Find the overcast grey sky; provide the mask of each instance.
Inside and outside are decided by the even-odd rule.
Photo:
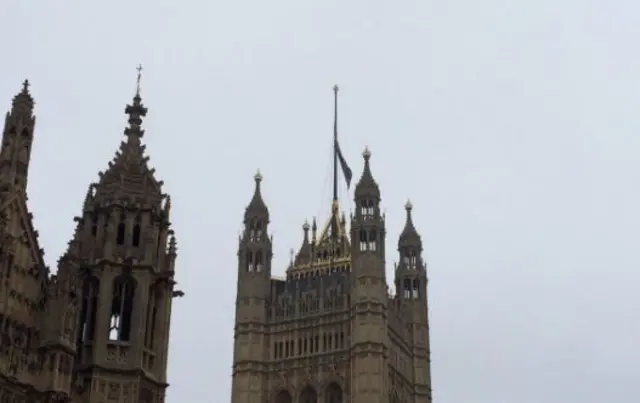
[[[414,201],[415,220],[423,236],[428,259],[434,395],[442,403],[629,403],[637,393],[640,355],[640,284],[640,112],[640,4],[634,0],[417,0],[135,1],[1,1],[0,103],[5,110],[27,76],[37,103],[37,126],[29,185],[30,205],[51,267],[67,245],[88,184],[96,179],[118,147],[125,122],[124,107],[133,96],[137,63],[144,64],[143,99],[149,110],[145,134],[151,160],[173,197],[173,219],[179,242],[178,281],[188,295],[174,304],[168,402],[225,402],[230,395],[237,237],[243,211],[253,190],[253,175],[258,167],[264,175],[264,196],[271,210],[276,273],[283,273],[291,248],[300,246],[303,219],[318,215],[323,222],[329,210],[333,83],[340,83],[340,135],[343,150],[358,179],[362,168],[361,150],[368,144],[372,152],[372,169],[381,186],[388,222],[388,276],[390,272],[407,197]],[[342,206],[350,209],[345,192]]]

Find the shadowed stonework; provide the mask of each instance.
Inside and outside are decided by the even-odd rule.
[[[163,403],[167,385],[166,372],[172,297],[183,294],[174,289],[174,268],[176,257],[176,241],[170,226],[170,198],[161,191],[162,183],[156,179],[144,153],[142,119],[148,112],[142,103],[138,87],[132,103],[126,107],[128,122],[125,139],[105,172],[100,173],[98,182],[89,185],[80,216],[75,218],[77,225],[67,250],[59,260],[56,274],[52,275],[44,263],[43,256],[27,205],[26,187],[35,123],[33,112],[34,103],[25,80],[23,88],[14,98],[12,108],[6,115],[0,156],[0,403],[72,402],[85,403],[120,402]]]

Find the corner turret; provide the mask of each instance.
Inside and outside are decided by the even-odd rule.
[[[35,123],[35,116],[33,115],[34,101],[29,91],[29,81],[25,79],[22,89],[13,99],[11,111],[6,113],[4,129],[2,136],[2,145],[0,149],[0,183],[5,187],[16,187],[26,192],[28,173],[34,135]]]

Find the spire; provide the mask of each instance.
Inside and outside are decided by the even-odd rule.
[[[412,213],[413,205],[409,199],[405,205],[406,213],[406,220],[404,228],[399,238],[398,245],[399,248],[412,246],[420,250],[422,247],[421,238],[416,229],[413,222],[412,217]]]
[[[355,195],[356,199],[363,197],[373,197],[379,200],[380,196],[380,191],[378,186],[372,175],[370,166],[370,162],[371,153],[366,146],[362,154],[364,159],[365,165],[362,175],[355,189]]]
[[[27,78],[22,84],[22,88],[20,92],[13,98],[12,107],[12,114],[16,112],[27,113],[31,116],[33,109],[34,105],[34,101],[31,95],[29,90],[30,84]]]
[[[142,117],[146,117],[147,110],[141,102],[140,87],[142,67],[140,64],[137,68],[138,72],[136,86],[136,92],[131,105],[127,105],[124,112],[129,115],[128,124],[129,122],[129,127],[125,129],[125,134],[127,137],[127,144],[140,146],[140,139],[144,136],[144,131],[141,127],[142,121]]]
[[[311,246],[309,238],[309,233],[310,227],[309,223],[305,219],[305,222],[302,227],[303,231],[303,242],[297,255],[295,259],[295,265],[299,264],[308,263],[311,257]]]
[[[13,97],[11,111],[6,113],[4,129],[2,135],[2,147],[0,151],[0,176],[3,183],[3,187],[10,186],[14,186],[26,190],[35,122],[35,118],[33,114],[34,101],[29,91],[29,81],[25,80],[19,93]]]
[[[140,198],[154,205],[159,205],[165,196],[161,189],[163,182],[155,179],[155,169],[148,167],[149,157],[144,155],[146,147],[141,141],[144,134],[142,126],[142,118],[146,116],[148,110],[142,103],[140,88],[142,66],[138,66],[137,71],[136,90],[132,103],[126,106],[125,112],[128,116],[128,125],[124,131],[127,141],[122,141],[119,149],[111,162],[106,172],[102,173],[96,191],[96,199],[101,199],[106,196],[120,198]]]
[[[84,200],[83,209],[85,211],[89,210],[93,204],[94,198],[94,192],[95,184],[91,183],[89,186]]]
[[[268,209],[262,197],[261,192],[261,182],[263,178],[259,170],[258,170],[254,177],[255,183],[255,188],[254,193],[251,200],[249,204],[246,208],[245,215],[245,223],[248,223],[249,220],[254,217],[258,217],[268,219],[269,214]]]

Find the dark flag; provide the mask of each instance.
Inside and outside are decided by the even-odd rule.
[[[337,97],[339,89],[337,85],[333,86],[334,96],[334,200],[337,200],[337,173],[336,160],[339,160],[340,165],[347,184],[347,187],[349,190],[352,177],[352,172],[347,163],[341,151],[338,141],[337,137],[338,131],[337,123],[338,119],[338,112]]]
[[[339,161],[345,180],[347,184],[347,188],[349,189],[352,178],[352,171],[348,165],[341,151],[339,144],[336,139],[335,144],[335,152]]]

